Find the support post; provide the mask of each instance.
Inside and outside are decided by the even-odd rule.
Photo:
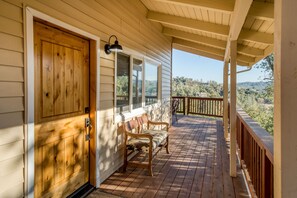
[[[223,76],[223,108],[224,112],[223,113],[224,131],[224,136],[226,140],[228,137],[228,130],[229,126],[228,121],[228,77],[229,67],[229,63],[225,61],[223,71],[224,69]]]
[[[297,124],[296,120],[297,118],[297,91],[296,93],[297,80],[297,24],[293,17],[296,16],[297,0],[275,0],[274,13],[275,18],[274,49],[274,58],[275,62],[274,69],[274,197],[279,198],[283,197],[290,198],[297,197],[297,187],[296,183],[297,173],[297,140],[297,132],[296,134]]]
[[[230,70],[231,81],[230,79],[230,176],[235,177],[236,177],[236,76],[237,68],[236,70],[237,64],[236,66],[237,50],[237,40],[234,40],[230,42]]]

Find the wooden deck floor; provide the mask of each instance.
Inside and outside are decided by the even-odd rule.
[[[160,151],[154,160],[154,177],[148,176],[147,170],[138,168],[128,168],[126,173],[116,172],[103,183],[98,191],[102,191],[122,197],[196,197],[249,197],[244,182],[243,177],[238,167],[238,178],[231,178],[229,175],[229,157],[227,153],[228,147],[224,140],[223,136],[222,121],[218,119],[212,119],[197,117],[184,116],[179,118],[179,120],[170,130],[170,154],[166,154],[165,150]],[[96,197],[96,191],[89,196]]]

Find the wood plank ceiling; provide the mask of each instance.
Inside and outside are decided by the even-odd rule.
[[[156,22],[161,23],[163,27],[163,34],[172,37],[173,48],[179,49],[185,51],[207,57],[223,61],[229,61],[229,45],[231,40],[237,40],[237,46],[238,50],[237,59],[237,64],[243,66],[251,66],[268,55],[273,51],[274,15],[274,0],[180,0],[140,0],[148,9],[147,19]]]

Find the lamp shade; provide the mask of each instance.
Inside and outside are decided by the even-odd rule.
[[[115,35],[111,35],[113,36],[110,36],[108,44],[105,45],[105,52],[106,54],[110,54],[112,52],[119,52],[123,50],[121,44],[120,46],[116,36]],[[110,39],[113,37],[115,37],[116,40],[115,40],[114,44],[110,45]]]
[[[113,52],[121,52],[123,50],[121,45],[119,45],[117,40],[116,39],[115,43],[110,46],[110,50]]]

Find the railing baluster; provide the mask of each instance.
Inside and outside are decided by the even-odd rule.
[[[212,98],[192,97],[173,97],[171,98],[179,100],[179,105],[177,113],[182,113],[185,115],[189,114],[193,114],[218,117],[223,117],[223,98]]]
[[[261,198],[268,197],[273,197],[273,153],[271,144],[264,143],[261,136],[264,134],[264,129],[261,131],[260,127],[256,128],[255,127],[251,128],[249,123],[255,122],[251,118],[247,118],[245,113],[243,118],[240,113],[237,113],[237,131],[238,135],[237,139],[238,147],[240,150],[240,155],[242,162],[242,166],[246,169],[243,173],[247,174],[247,178],[250,178],[249,187],[252,194],[252,197],[256,196]],[[269,135],[266,131],[265,141],[267,142],[267,138]],[[271,137],[270,141],[273,143],[273,139]],[[257,132],[258,129],[262,132]]]

